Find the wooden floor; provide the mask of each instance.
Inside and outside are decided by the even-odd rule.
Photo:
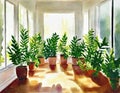
[[[57,64],[56,69],[55,71],[51,71],[49,68],[48,64],[44,64],[38,68],[36,68],[34,72],[28,72],[28,79],[26,80],[20,81],[17,79],[12,82],[8,87],[1,92],[2,93],[113,93],[110,87],[109,88],[109,84],[100,84],[94,81],[89,77],[87,77],[83,75],[82,76],[74,75],[74,74],[71,63],[70,65],[69,63],[67,70],[63,70],[60,66],[61,65]],[[61,90],[62,92],[55,92]],[[118,93],[120,92],[115,92]],[[62,86],[62,90],[61,89]]]

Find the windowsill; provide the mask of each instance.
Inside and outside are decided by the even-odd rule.
[[[9,69],[15,66],[16,65],[11,64],[5,67],[0,69],[0,73]]]
[[[16,78],[15,71],[15,65],[13,64],[11,64],[9,65],[4,68],[0,69],[0,92],[6,87]]]

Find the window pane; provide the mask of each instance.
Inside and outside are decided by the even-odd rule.
[[[4,0],[0,0],[0,69],[4,67],[5,67],[4,60],[4,48],[3,50],[4,46],[4,42],[3,35],[4,31],[3,33],[4,25],[4,21],[3,23],[4,19],[3,21],[4,17],[3,15],[4,13]]]
[[[28,22],[29,26],[29,35],[30,37],[33,36],[34,32],[33,21],[33,17],[32,12],[29,11],[28,14],[28,20],[29,24]]]
[[[115,5],[115,55],[117,58],[120,57],[120,8],[119,3],[120,5],[120,0],[114,0],[115,4],[114,7]]]
[[[27,24],[28,26],[27,21],[27,12],[26,8],[25,8],[21,5],[19,5],[19,25],[21,25],[25,28],[27,29]]]
[[[95,29],[95,16],[96,18],[95,12],[95,8],[93,7],[88,11],[89,23],[89,29],[92,29],[90,28]]]
[[[14,35],[14,5],[6,1],[6,49],[9,44],[10,44],[11,36]],[[7,55],[7,64],[8,64],[12,63],[9,61],[8,54]]]
[[[44,16],[44,37],[45,41],[46,39],[51,37],[53,33],[55,33],[56,32],[59,36],[60,34],[60,38],[66,31],[66,33],[69,38],[68,39],[68,43],[70,43],[70,40],[71,42],[73,36],[75,36],[75,18],[74,13],[65,13],[67,14],[60,13],[56,14],[58,13],[45,13]]]
[[[99,15],[100,19],[100,36],[99,34],[100,39],[104,39],[102,38],[106,37],[109,43],[110,46],[111,44],[111,40],[110,35],[111,37],[110,33],[111,35],[110,31],[111,33],[111,20],[110,22],[111,18],[111,8],[110,1],[108,1],[104,3],[100,6],[100,17]]]

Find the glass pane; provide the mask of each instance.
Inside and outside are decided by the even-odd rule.
[[[65,13],[67,14],[59,13],[45,13],[44,16],[44,37],[45,41],[46,39],[51,37],[53,33],[55,33],[56,32],[59,36],[60,34],[60,38],[66,31],[66,33],[69,38],[68,37],[68,42],[69,44],[72,39],[74,35],[75,37],[75,18],[74,13]]]
[[[27,12],[26,8],[25,8],[21,5],[19,5],[19,25],[21,25],[25,28],[27,29],[27,24],[28,26],[27,21]]]
[[[3,14],[4,16],[4,0],[0,0],[0,69],[4,67],[5,67],[5,65],[4,58],[5,60],[4,56],[5,54],[4,49],[5,51],[4,44],[5,43],[4,40],[3,36],[4,34],[4,30],[3,32],[4,26],[4,19],[3,21],[4,17]]]
[[[14,35],[14,5],[6,1],[6,49],[9,44],[10,44],[11,36]],[[9,57],[7,53],[7,64],[10,64],[11,63],[8,57]]]
[[[30,37],[33,36],[34,32],[33,21],[33,16],[32,12],[29,11],[28,13],[28,17],[29,27],[29,35]]]
[[[101,40],[105,37],[106,37],[109,43],[110,46],[111,44],[111,40],[110,35],[111,37],[110,33],[111,35],[110,31],[111,33],[111,20],[110,22],[111,18],[111,6],[110,1],[108,1],[104,3],[100,6],[100,17],[99,15],[100,19],[100,35],[99,36]]]
[[[89,22],[88,20],[89,24],[89,29],[94,29],[95,31],[95,8],[94,7],[92,8],[88,11]]]
[[[120,8],[119,3],[120,5],[120,0],[114,0],[115,4],[114,6],[115,6],[114,10],[115,8],[115,55],[117,58],[120,57]]]

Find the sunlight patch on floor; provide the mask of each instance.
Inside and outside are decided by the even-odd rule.
[[[45,74],[45,78],[42,82],[42,87],[47,86],[52,87],[54,83],[55,85],[60,84],[62,87],[63,88],[71,89],[76,88],[78,90],[82,90],[80,88],[74,81],[70,80],[69,79],[64,73],[61,72],[57,73],[50,73],[46,75]]]
[[[77,82],[80,82],[77,84],[84,86],[88,86],[89,88],[94,87],[99,87],[99,85],[93,82],[90,77],[87,77],[83,76],[79,78],[78,77]]]

